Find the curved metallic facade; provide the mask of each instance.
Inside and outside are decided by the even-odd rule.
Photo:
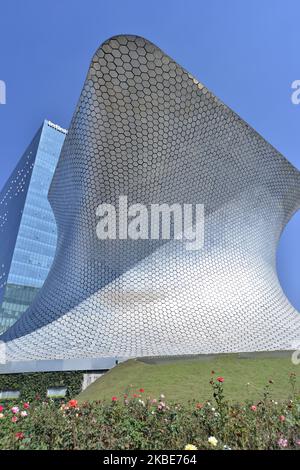
[[[283,228],[300,205],[300,174],[285,158],[200,83],[154,45],[142,38],[134,36],[117,36],[104,43],[93,58],[50,189],[49,197],[58,226],[58,244],[53,266],[43,288],[32,305],[4,335],[9,360],[123,356],[168,355],[291,349],[300,336],[300,315],[289,303],[279,284],[276,272],[276,247]],[[187,251],[182,242],[174,240],[99,240],[96,235],[96,209],[100,202],[116,204],[120,195],[127,195],[130,204],[177,203],[205,204],[205,247],[198,251]]]

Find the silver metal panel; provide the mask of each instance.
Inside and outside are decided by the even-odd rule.
[[[300,337],[300,315],[289,303],[279,284],[276,271],[276,248],[283,228],[300,205],[300,174],[284,157],[193,77],[155,46],[142,38],[134,36],[117,36],[105,42],[94,55],[62,152],[52,183],[49,197],[58,226],[58,247],[50,274],[33,304],[2,338],[6,342],[7,356],[10,361],[99,357],[177,355],[291,349]],[[188,251],[180,241],[142,240],[99,240],[96,235],[96,207],[102,202],[116,204],[119,195],[127,195],[130,203],[191,203],[205,204],[205,247],[198,251]]]

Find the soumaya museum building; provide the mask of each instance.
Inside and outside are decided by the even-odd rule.
[[[1,370],[49,370],[51,363],[58,369],[104,369],[125,358],[147,356],[173,356],[235,352],[284,351],[295,349],[300,342],[300,316],[287,299],[279,283],[276,270],[276,250],[283,229],[300,206],[300,173],[275,149],[254,130],[191,75],[153,44],[137,36],[117,36],[106,41],[94,55],[68,132],[46,121],[23,156],[0,196],[0,291],[1,299],[0,322],[6,361]],[[141,206],[204,205],[204,244],[199,250],[188,250],[180,238],[136,236],[98,237],[99,205],[105,203],[108,212],[118,205],[120,196],[126,196],[128,205],[136,208],[135,227],[141,226]],[[169,215],[171,231],[175,232],[172,209]],[[197,228],[192,218],[190,230]],[[118,213],[116,223],[124,216]]]

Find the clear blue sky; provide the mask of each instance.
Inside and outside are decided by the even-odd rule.
[[[194,75],[251,125],[300,169],[300,105],[296,106],[291,103],[291,83],[300,77],[300,0],[99,0],[1,0],[0,11],[0,79],[7,83],[7,105],[0,105],[0,189],[44,118],[48,118],[64,127],[68,127],[93,53],[104,40],[115,34],[126,33],[141,35],[152,41]],[[283,287],[293,304],[300,310],[300,211],[292,220],[282,237],[278,257],[278,270]]]

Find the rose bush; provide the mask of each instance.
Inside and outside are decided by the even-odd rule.
[[[271,399],[271,381],[262,392],[261,400],[256,403],[233,404],[228,402],[223,388],[227,378],[219,377],[215,379],[212,371],[211,385],[212,389],[212,400],[203,403],[191,402],[187,405],[169,401],[163,394],[158,397],[150,397],[144,388],[117,396],[113,396],[109,402],[80,403],[75,398],[62,404],[49,400],[42,401],[38,399],[18,402],[9,405],[4,403],[0,403],[0,449],[125,449],[184,449],[188,450],[203,449],[229,450],[240,449],[300,449],[300,433],[299,429],[300,405],[299,393],[294,386],[290,400],[279,403]]]

